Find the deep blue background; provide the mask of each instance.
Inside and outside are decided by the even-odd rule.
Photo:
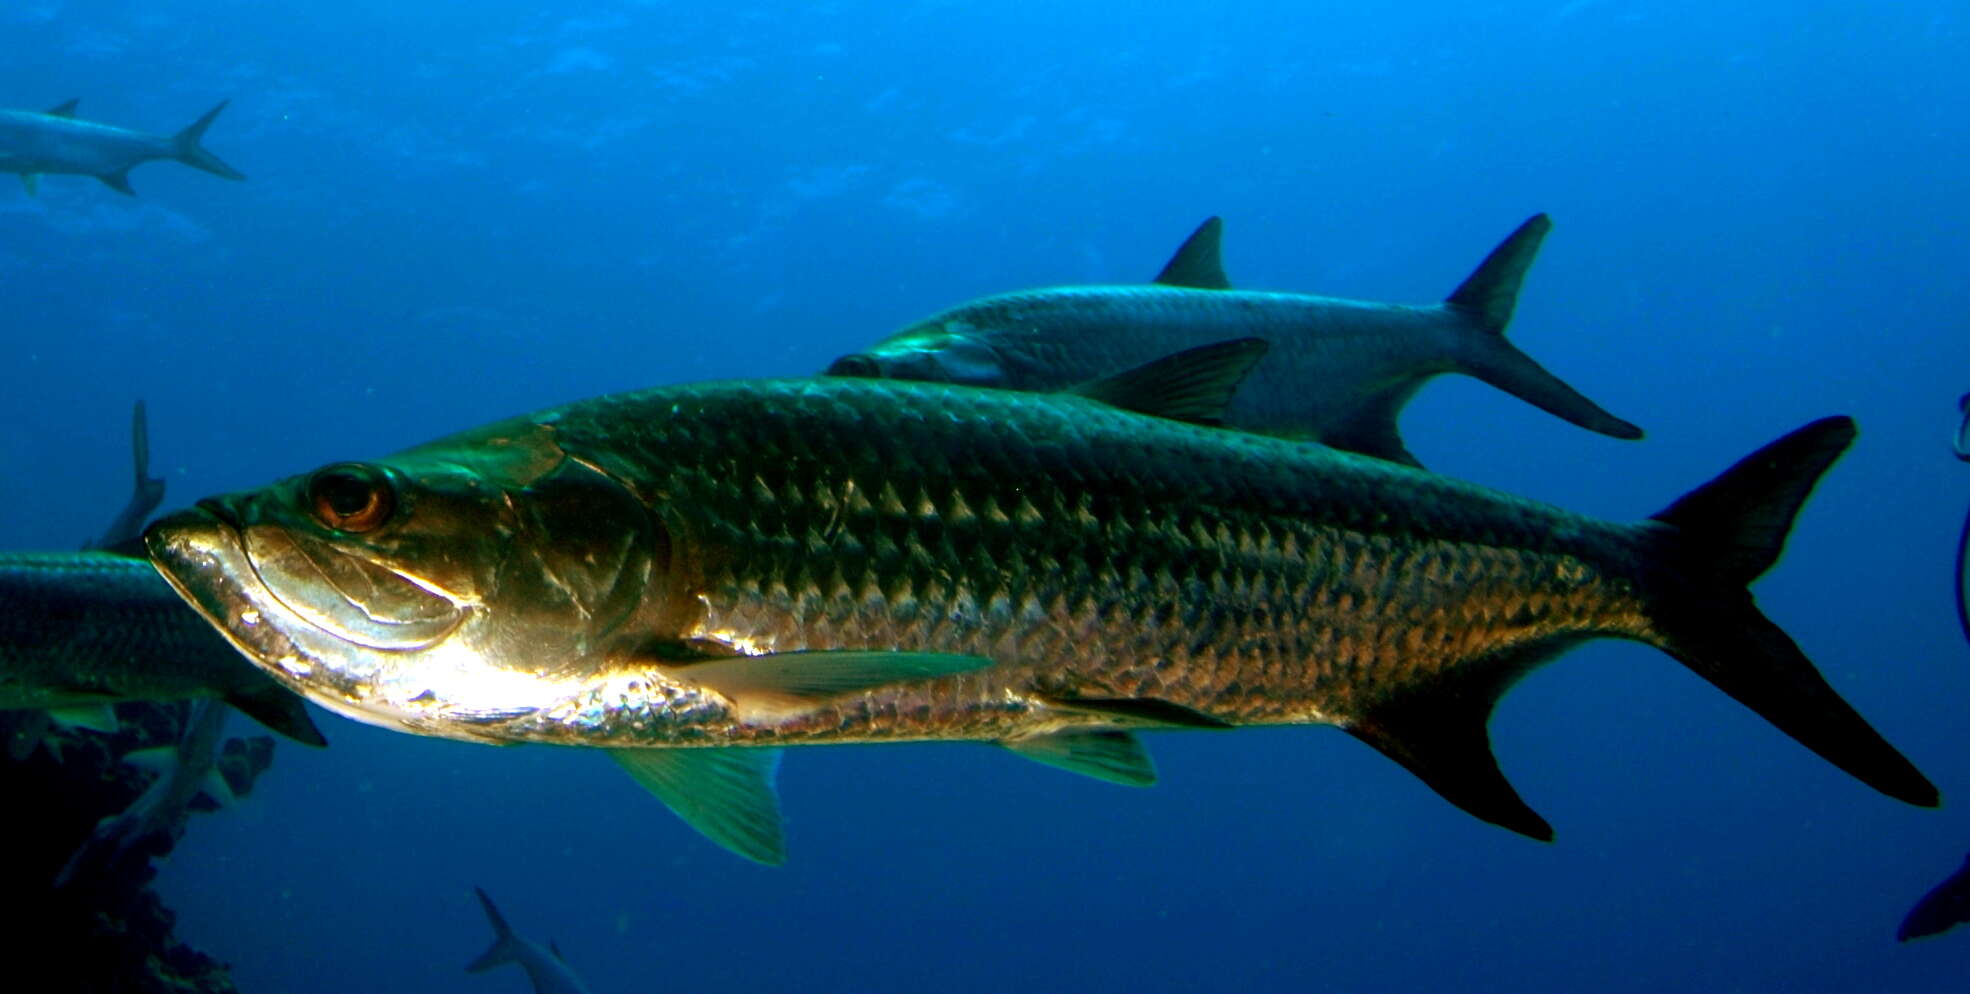
[[[593,753],[454,745],[322,718],[332,749],[289,748],[241,810],[198,819],[161,878],[185,936],[229,962],[247,992],[527,990],[520,973],[462,974],[490,935],[468,889],[483,883],[525,933],[557,940],[598,993],[722,988],[937,991],[1940,991],[1970,978],[1970,933],[1897,946],[1898,917],[1970,847],[1970,655],[1955,627],[1947,577],[1970,474],[1947,454],[1956,394],[1970,387],[1970,151],[1961,3],[1524,2],[1383,4],[1034,2],[616,3],[14,0],[0,8],[0,105],[38,109],[77,96],[87,118],[169,133],[229,97],[207,145],[252,179],[236,185],[168,163],[138,169],[134,201],[84,178],[48,178],[37,201],[0,183],[0,547],[69,547],[98,532],[127,492],[127,404],[145,396],[171,505],[589,394],[714,376],[802,374],[923,314],[977,294],[1040,284],[1147,279],[1198,219],[1225,216],[1229,270],[1239,285],[1420,302],[1441,298],[1512,225],[1542,209],[1558,223],[1523,295],[1514,341],[1651,437],[1629,444],[1590,435],[1469,380],[1431,385],[1404,422],[1413,448],[1432,468],[1607,517],[1642,517],[1780,432],[1830,412],[1857,415],[1864,436],[1809,504],[1785,559],[1757,593],[1832,681],[1955,802],[1937,814],[1888,801],[1833,769],[1651,649],[1596,643],[1525,680],[1492,723],[1503,768],[1560,836],[1544,846],[1469,819],[1350,737],[1322,728],[1152,736],[1164,783],[1138,792],[1073,778],[976,746],[799,750],[783,770],[793,861],[758,869],[705,844]]]

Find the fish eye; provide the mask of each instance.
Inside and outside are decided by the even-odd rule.
[[[864,354],[850,354],[839,358],[827,369],[827,375],[842,377],[881,378],[881,370],[874,358]]]
[[[375,467],[356,463],[340,463],[318,470],[308,480],[306,491],[308,502],[316,519],[326,527],[352,533],[368,532],[382,525],[394,512],[396,504],[394,490],[387,476]]]

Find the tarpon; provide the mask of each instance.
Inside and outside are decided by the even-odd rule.
[[[66,552],[0,551],[0,709],[27,708],[69,709],[93,707],[129,700],[222,699],[277,732],[309,745],[326,744],[300,699],[251,664],[194,611],[190,611],[147,560],[100,551]]]
[[[475,887],[474,891],[495,933],[494,940],[490,948],[466,967],[467,972],[480,972],[509,963],[517,963],[526,972],[536,994],[588,994],[588,988],[551,943],[546,948],[516,933],[483,889]]]
[[[827,371],[832,375],[898,378],[1051,392],[1113,374],[1183,349],[1243,336],[1266,338],[1273,348],[1229,405],[1223,421],[1231,427],[1317,442],[1417,466],[1399,434],[1397,417],[1423,384],[1440,373],[1460,373],[1478,378],[1581,427],[1622,439],[1641,438],[1641,429],[1609,413],[1540,366],[1503,337],[1525,274],[1552,223],[1540,213],[1509,235],[1443,303],[1413,306],[1299,294],[1231,290],[1221,262],[1219,218],[1210,218],[1188,239],[1151,285],[1057,287],[986,296],[913,324],[865,351],[840,358]]]
[[[153,160],[172,160],[227,179],[242,180],[246,177],[201,146],[202,135],[228,103],[224,100],[186,128],[170,136],[146,133],[75,118],[78,100],[70,100],[44,112],[0,109],[0,172],[19,173],[30,196],[37,193],[40,174],[68,174],[92,176],[121,193],[135,195],[127,177],[131,168]]]
[[[780,745],[951,740],[996,742],[1025,757],[1124,784],[1154,781],[1138,730],[1311,723],[1337,725],[1385,753],[1472,815],[1542,840],[1552,833],[1498,771],[1485,727],[1496,700],[1530,669],[1590,638],[1628,638],[1658,647],[1842,769],[1904,802],[1935,805],[1936,789],[1837,694],[1745,589],[1775,562],[1798,507],[1855,434],[1847,418],[1824,419],[1778,440],[1641,523],[1606,522],[1388,462],[1313,445],[1184,422],[1215,419],[1262,342],[1200,348],[1061,395],[851,377],[713,382],[599,397],[469,431],[374,462],[340,463],[159,519],[145,534],[154,562],[188,600],[279,681],[348,717],[426,736],[603,747],[694,827],[746,857],[777,863],[784,852],[772,782]]]

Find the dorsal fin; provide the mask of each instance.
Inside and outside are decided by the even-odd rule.
[[[1270,347],[1260,338],[1242,338],[1200,346],[1169,355],[1123,372],[1074,387],[1070,392],[1138,413],[1206,425],[1221,424],[1230,401],[1240,383]]]
[[[72,98],[43,112],[50,116],[69,118],[74,117],[79,103],[79,98]]]
[[[1219,217],[1213,216],[1206,219],[1182,244],[1153,282],[1162,285],[1203,289],[1230,290],[1231,286],[1222,266],[1221,251],[1222,222]]]

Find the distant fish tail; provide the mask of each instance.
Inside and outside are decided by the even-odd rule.
[[[1787,634],[1759,610],[1747,586],[1776,563],[1798,511],[1819,479],[1856,437],[1852,419],[1837,417],[1814,422],[1770,443],[1654,516],[1650,539],[1656,559],[1645,593],[1654,630],[1653,642],[1711,683],[1822,757],[1883,793],[1915,805],[1936,806],[1938,790],[1837,694]]]
[[[228,179],[243,180],[245,176],[225,163],[202,146],[201,140],[205,132],[220,113],[228,106],[228,101],[222,101],[199,119],[176,134],[172,140],[174,156],[178,161],[193,167]]]
[[[1465,344],[1458,369],[1583,428],[1618,438],[1637,439],[1643,434],[1640,428],[1608,412],[1535,362],[1503,336],[1512,317],[1524,278],[1552,224],[1544,213],[1533,216],[1499,244],[1445,301],[1444,308],[1466,316],[1479,330]]]
[[[480,972],[518,960],[520,950],[517,937],[491,899],[481,888],[475,886],[474,890],[487,916],[495,934],[492,944],[484,953],[465,967],[467,972]]]

